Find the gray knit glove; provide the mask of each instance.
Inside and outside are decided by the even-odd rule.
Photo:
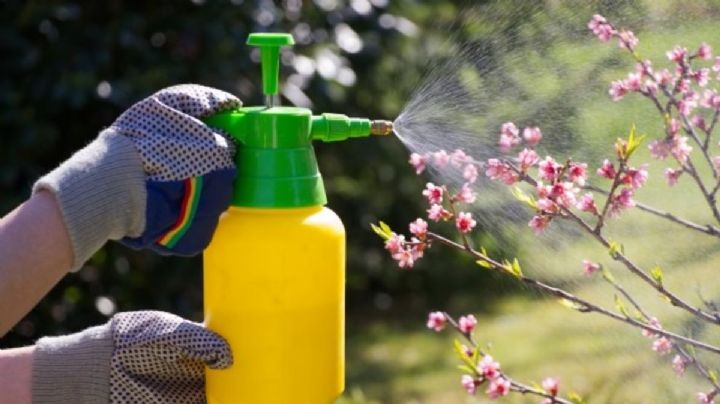
[[[118,313],[108,323],[68,336],[42,338],[37,342],[33,360],[32,386],[33,404],[73,403],[205,403],[204,368],[223,369],[232,365],[232,355],[228,344],[223,338],[203,326],[168,313],[153,311]]]
[[[71,241],[74,258],[72,268],[76,270],[109,239],[121,239],[126,244],[136,248],[150,248],[164,254],[194,255],[202,251],[210,241],[220,215],[230,203],[235,169],[233,159],[235,145],[223,134],[205,125],[200,119],[218,112],[242,106],[240,100],[228,93],[207,87],[187,84],[166,88],[132,106],[95,140],[36,183],[32,191],[49,190],[55,194]]]

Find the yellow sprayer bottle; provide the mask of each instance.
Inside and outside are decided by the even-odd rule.
[[[238,170],[231,207],[224,213],[211,243],[204,255],[204,308],[206,325],[229,340],[235,364],[228,370],[207,370],[207,399],[210,404],[328,404],[334,402],[344,389],[344,292],[345,234],[342,222],[334,212],[325,207],[326,197],[312,146],[312,140],[333,141],[392,132],[390,122],[351,118],[336,114],[313,115],[309,109],[272,106],[278,87],[279,51],[282,46],[293,44],[292,36],[285,34],[251,34],[247,44],[261,47],[264,92],[268,101],[267,106],[242,108],[217,114],[204,120],[208,125],[222,129],[231,135],[237,144],[236,164]]]

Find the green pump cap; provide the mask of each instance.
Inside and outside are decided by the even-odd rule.
[[[280,48],[284,46],[294,45],[294,40],[291,34],[279,33],[253,33],[248,38],[247,45],[260,47],[262,69],[263,91],[264,95],[276,95],[278,92],[279,68],[279,58]]]
[[[373,121],[363,118],[352,118],[338,114],[324,114],[314,117],[309,109],[288,107],[252,106],[218,113],[203,119],[206,124],[229,134],[235,141],[237,148],[235,159],[237,173],[233,186],[232,205],[240,207],[289,208],[324,205],[327,201],[322,178],[319,172],[312,144],[313,139],[328,142],[372,135],[388,135],[392,130],[392,124],[384,121]],[[278,94],[279,51],[281,47],[294,44],[291,34],[250,34],[247,44],[260,47],[262,54],[263,92],[267,95]]]

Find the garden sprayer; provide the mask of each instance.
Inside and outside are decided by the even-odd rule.
[[[392,133],[392,123],[332,114],[313,115],[309,109],[274,106],[274,99],[278,92],[279,55],[281,47],[294,44],[291,34],[250,34],[247,45],[260,46],[265,106],[245,107],[216,114],[203,120],[209,125],[229,133],[237,144],[236,162],[237,170],[231,207],[222,216],[214,237],[204,256],[204,309],[206,325],[227,339],[233,352],[234,364],[229,370],[208,370],[206,390],[209,403],[272,404],[323,404],[333,402],[344,390],[344,336],[345,234],[343,224],[335,213],[324,206],[327,200],[312,145],[312,140],[333,141]]]

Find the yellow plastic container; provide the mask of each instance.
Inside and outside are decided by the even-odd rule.
[[[204,255],[204,272],[205,320],[207,327],[228,339],[233,353],[234,365],[228,370],[207,370],[207,399],[210,404],[325,404],[334,402],[344,390],[344,337],[345,233],[342,222],[332,210],[321,206],[302,208],[276,209],[232,207],[222,216],[212,242]]]

